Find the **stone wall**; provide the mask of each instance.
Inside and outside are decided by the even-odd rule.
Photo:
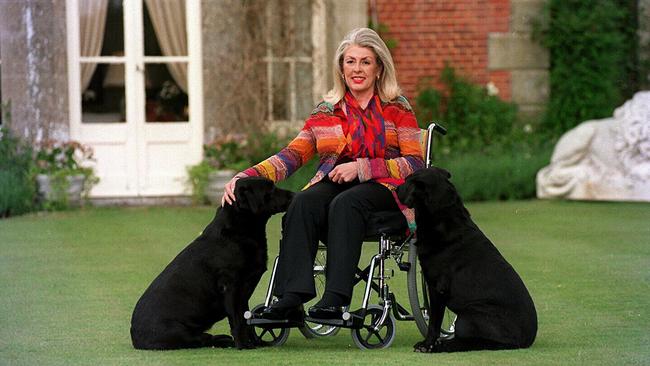
[[[204,106],[204,134],[206,142],[229,131],[237,117],[232,108],[227,108],[221,101],[229,98],[235,83],[234,72],[242,72],[233,66],[235,55],[239,55],[241,51],[238,47],[243,36],[244,18],[241,0],[226,0],[220,1],[202,0],[202,47]]]
[[[491,33],[507,33],[509,29],[509,20],[511,12],[509,0],[492,0],[486,1],[464,0],[451,1],[441,0],[406,0],[402,1],[376,0],[377,19],[380,25],[385,25],[389,30],[384,36],[397,42],[397,46],[391,51],[396,64],[398,80],[408,98],[413,101],[416,97],[418,84],[424,78],[430,78],[434,86],[440,87],[439,75],[447,62],[462,74],[470,77],[473,82],[484,85],[491,81],[496,85],[502,98],[510,100],[510,75],[499,68],[488,68],[488,38]]]
[[[547,49],[532,40],[533,22],[544,22],[542,17],[545,0],[511,0],[511,11],[509,28],[508,32],[490,34],[488,40],[488,69],[492,72],[500,71],[509,73],[511,82],[510,87],[511,100],[519,106],[519,114],[525,124],[534,124],[539,122],[549,97],[549,53]]]
[[[222,0],[217,2],[210,0],[203,0],[202,7],[203,81],[204,97],[205,139],[206,143],[214,138],[233,131],[241,131],[244,123],[250,125],[268,120],[265,95],[266,83],[266,64],[259,61],[264,58],[267,39],[266,18],[266,1],[243,2],[239,0]],[[310,106],[309,111],[332,86],[332,61],[337,47],[342,39],[350,30],[367,25],[367,0],[311,0],[311,18],[309,22],[312,34],[305,48],[312,48],[313,69],[311,93],[298,94],[298,98],[309,99],[297,101],[298,105],[304,103]],[[298,120],[290,122],[296,126],[273,126],[281,131],[292,133],[301,127],[303,115]],[[244,96],[233,100],[233,92]],[[272,29],[272,38],[277,32]],[[270,39],[272,44],[278,40]]]
[[[325,0],[326,7],[327,25],[325,32],[327,50],[324,59],[316,61],[321,62],[325,65],[323,69],[327,78],[324,91],[319,94],[323,94],[333,87],[332,72],[332,65],[336,50],[345,35],[354,29],[361,27],[367,27],[368,23],[368,0]]]
[[[0,1],[0,33],[2,68],[2,98],[4,103],[10,103],[11,127],[16,133],[30,141],[51,138],[67,138],[69,129],[68,98],[68,91],[65,0],[26,0],[22,1]]]
[[[415,98],[418,84],[424,78],[431,78],[435,87],[442,87],[437,81],[446,61],[475,83],[484,85],[490,82],[495,85],[501,98],[513,101],[519,105],[521,117],[533,123],[540,117],[548,97],[548,76],[549,56],[545,49],[531,40],[532,20],[540,18],[545,0],[502,0],[474,1],[470,0],[446,1],[405,0],[399,2],[387,0],[376,0],[379,23],[387,26],[389,31],[386,37],[397,40],[397,46],[392,52],[396,63],[399,81],[409,99]]]

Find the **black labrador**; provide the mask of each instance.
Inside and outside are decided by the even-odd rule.
[[[292,192],[277,188],[270,180],[258,177],[238,179],[235,189],[236,203],[219,208],[211,223],[204,229],[203,233],[178,254],[150,285],[136,304],[131,321],[131,336],[133,346],[137,349],[155,349],[160,350],[205,347],[221,347],[254,348],[259,342],[251,327],[246,324],[243,315],[248,309],[248,301],[266,268],[267,254],[266,223],[272,215],[286,210],[293,196]],[[205,332],[216,322],[228,317],[232,338],[227,335],[211,335]]]
[[[453,184],[449,180],[451,174],[443,169],[433,167],[414,172],[397,191],[400,201],[409,207],[415,208],[417,231],[417,252],[428,287],[430,318],[426,338],[414,346],[416,352],[457,352],[464,351],[527,348],[534,342],[537,331],[537,317],[533,300],[520,277],[472,220]],[[438,339],[445,306],[457,314],[454,337],[450,339]]]

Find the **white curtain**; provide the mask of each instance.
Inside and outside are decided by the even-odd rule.
[[[108,0],[79,0],[80,34],[80,55],[87,57],[99,56],[102,48],[106,19]],[[98,63],[81,63],[81,90],[85,91],[89,84]]]
[[[159,44],[164,56],[183,56],[187,55],[186,16],[185,9],[185,0],[145,0]],[[174,80],[183,91],[187,93],[187,63],[184,62],[180,63],[166,63],[167,67]]]

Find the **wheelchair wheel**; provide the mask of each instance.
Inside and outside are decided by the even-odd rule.
[[[352,337],[355,344],[361,349],[381,349],[389,347],[394,340],[396,332],[395,320],[392,314],[388,315],[383,324],[381,324],[378,330],[373,329],[380,320],[383,313],[383,307],[376,305],[369,305],[366,314],[362,328],[358,329],[352,329]]]
[[[287,340],[290,332],[290,328],[271,328],[253,327],[255,334],[262,343],[267,346],[280,346],[284,344]],[[253,314],[258,314],[264,309],[264,305],[256,305],[252,310]]]
[[[414,244],[410,244],[409,253],[409,260],[411,267],[407,276],[407,284],[409,299],[414,318],[417,326],[422,335],[426,337],[429,319],[428,311],[429,307],[428,291],[426,289],[426,280],[425,280],[418,262],[416,247]],[[453,336],[455,329],[455,325],[456,315],[446,307],[440,331],[440,338],[448,338]]]
[[[315,259],[313,275],[315,281],[316,295],[315,299],[304,305],[307,309],[322,297],[325,287],[326,250],[324,246],[320,245]],[[308,322],[306,320],[305,325],[306,326],[298,328],[304,337],[309,339],[336,335],[340,329],[339,327]]]

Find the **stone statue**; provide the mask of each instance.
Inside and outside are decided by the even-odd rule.
[[[622,106],[616,109],[612,118],[584,122],[562,136],[555,147],[550,164],[537,173],[537,197],[542,198],[560,198],[582,200],[650,201],[650,90],[637,93]]]

